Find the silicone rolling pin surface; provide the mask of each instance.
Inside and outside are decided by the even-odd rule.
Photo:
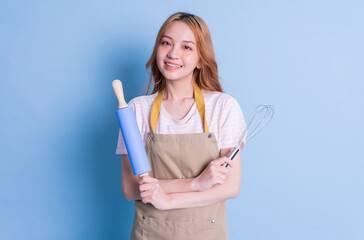
[[[140,177],[148,174],[149,171],[151,171],[150,165],[140,133],[135,117],[133,109],[127,105],[124,99],[124,93],[123,95],[122,85],[120,80],[115,80],[111,83],[119,103],[119,108],[116,112],[120,128],[124,141],[127,150],[134,175],[139,175]]]
[[[138,126],[135,117],[133,109],[130,107],[126,107],[116,111],[120,127],[125,144],[129,157],[133,171],[134,175],[141,175],[150,171],[151,171],[148,158],[147,157],[143,141],[142,141]]]

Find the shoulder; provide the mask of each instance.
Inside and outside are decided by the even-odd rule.
[[[141,110],[150,108],[152,105],[154,100],[157,95],[157,93],[154,94],[141,96],[136,97],[129,101],[128,105],[134,108],[134,110],[139,109]]]
[[[232,96],[226,93],[222,92],[209,92],[203,91],[203,94],[206,106],[208,107],[217,106],[224,107],[231,106],[235,106],[239,105],[236,99]]]
[[[155,98],[157,95],[157,93],[155,93],[155,94],[139,96],[134,98],[131,101],[130,99],[129,105],[130,103],[133,104],[141,104],[146,103],[153,102]]]

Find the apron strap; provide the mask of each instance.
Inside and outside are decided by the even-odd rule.
[[[200,89],[197,85],[198,84],[194,83],[194,96],[199,114],[203,123],[204,128],[204,132],[207,133],[209,132],[206,119],[205,116],[205,104],[204,100],[203,95]],[[159,92],[154,101],[152,106],[150,120],[151,132],[154,133],[155,129],[159,116],[161,106],[165,91],[165,89],[163,89],[163,90]]]

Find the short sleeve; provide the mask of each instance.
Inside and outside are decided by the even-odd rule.
[[[123,154],[127,154],[127,152],[123,137],[121,131],[119,127],[118,143],[117,141],[117,143],[116,154],[120,154],[119,155]],[[128,104],[128,106],[132,108],[135,114],[136,111],[135,109],[135,105],[132,99]]]
[[[123,154],[127,154],[126,148],[125,145],[121,132],[120,128],[119,131],[117,146],[116,153],[116,154],[120,154],[119,155]]]
[[[246,136],[246,123],[241,109],[236,99],[231,96],[226,102],[222,109],[221,116],[219,123],[219,128],[220,136],[218,141],[219,143],[220,149],[231,148],[237,146],[242,139],[244,133],[244,140]]]

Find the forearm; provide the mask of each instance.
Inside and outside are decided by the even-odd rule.
[[[130,180],[132,179],[130,178],[128,178],[122,177],[122,187],[123,193],[125,197],[128,201],[141,200],[141,198],[139,188],[139,184],[137,180],[137,179]]]
[[[189,192],[202,191],[206,189],[207,188],[201,185],[201,181],[199,180],[200,176],[197,177],[193,178],[174,179],[168,180],[159,180],[159,183],[165,193],[180,193]],[[226,154],[227,150],[222,154]]]
[[[237,197],[240,191],[241,179],[241,156],[240,152],[234,157],[234,166],[229,173],[228,177],[223,184],[217,184],[210,188],[204,191],[189,192],[181,193],[173,193],[169,194],[170,200],[171,209],[182,208],[196,207],[200,207],[209,205],[232,198]],[[229,153],[231,149],[224,149],[220,152],[221,156],[225,156]],[[193,187],[194,180],[192,184]]]
[[[198,191],[197,187],[195,183],[195,178],[189,178],[187,179],[179,179],[163,180],[159,180],[159,183],[164,192],[168,194],[173,193],[178,193]],[[132,176],[129,176],[122,179],[122,185],[123,193],[127,200],[130,201],[137,200],[141,200],[141,199],[138,180]]]
[[[138,176],[134,176],[130,163],[128,155],[124,154],[126,155],[122,155],[122,168],[121,172],[122,172],[121,176],[122,186],[122,190],[125,197],[128,201],[138,200],[142,200],[141,199],[139,188],[139,180]]]
[[[179,179],[163,180],[159,180],[160,185],[165,193],[178,193],[189,192],[198,191],[197,187],[196,189],[195,178],[187,178],[185,179]]]
[[[173,193],[179,193],[188,192],[199,191],[195,183],[195,178],[189,178],[187,179],[179,179],[163,180],[159,180],[159,183],[164,192],[168,194]],[[127,200],[131,201],[134,200],[141,200],[138,181],[136,179],[130,180],[132,176],[130,176],[127,178],[122,180],[123,185],[122,183],[123,192]]]
[[[215,185],[209,189],[199,192],[200,191],[193,192],[177,193],[173,193],[169,194],[170,200],[170,208],[172,209],[185,208],[198,207],[207,206],[219,202],[232,198],[236,198],[239,193],[240,188],[240,184],[237,186],[229,185],[229,183],[225,183],[221,185]]]

